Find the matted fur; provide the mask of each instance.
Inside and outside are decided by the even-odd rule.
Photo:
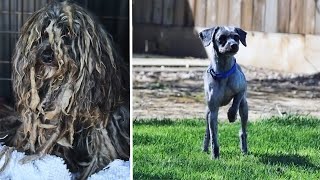
[[[114,49],[109,35],[93,19],[82,7],[66,2],[55,2],[34,13],[22,28],[22,33],[17,43],[13,59],[12,81],[16,106],[16,110],[21,117],[21,125],[8,145],[12,146],[29,154],[43,155],[47,153],[57,155],[65,159],[72,171],[82,172],[81,177],[85,178],[104,167],[115,158],[128,159],[130,150],[129,139],[129,86],[126,80],[129,76],[126,65],[117,55]]]

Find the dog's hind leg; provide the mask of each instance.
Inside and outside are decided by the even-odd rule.
[[[209,114],[210,112],[208,108],[207,107],[206,114],[206,130],[203,143],[203,152],[207,152],[208,154],[208,149],[210,140],[210,136],[209,123]]]
[[[239,113],[241,118],[241,128],[239,132],[240,144],[240,146],[242,153],[246,154],[248,153],[247,142],[247,131],[248,113],[248,106],[245,96],[241,101],[239,109]]]
[[[237,113],[239,109],[239,104],[240,106],[241,101],[243,98],[244,93],[240,93],[238,94],[233,98],[233,102],[227,113],[229,122],[234,122],[237,118]]]
[[[210,134],[212,146],[212,158],[215,159],[219,158],[219,152],[218,135],[218,112],[219,108],[212,108],[214,109],[210,109],[208,122]]]

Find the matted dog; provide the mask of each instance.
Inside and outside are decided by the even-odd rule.
[[[211,140],[212,148],[212,158],[219,158],[218,127],[218,113],[219,107],[227,105],[232,99],[233,101],[228,113],[228,118],[230,122],[236,121],[238,109],[241,119],[241,128],[239,133],[241,150],[244,154],[248,152],[247,143],[247,132],[246,132],[248,117],[248,107],[246,99],[246,93],[247,85],[245,76],[240,67],[236,62],[234,55],[239,51],[239,41],[246,47],[246,32],[239,28],[233,27],[223,27],[219,26],[201,31],[199,35],[205,47],[206,47],[212,44],[213,55],[214,55],[207,70],[204,75],[204,87],[207,104],[206,123],[206,130],[203,147],[203,151],[208,152],[209,141]]]
[[[116,53],[111,38],[86,10],[77,5],[67,2],[54,2],[34,13],[24,25],[14,53],[12,71],[12,83],[15,100],[15,110],[19,117],[20,124],[17,130],[12,127],[13,132],[7,132],[12,136],[5,138],[6,145],[27,153],[29,158],[23,160],[28,161],[41,157],[46,154],[53,154],[64,158],[72,172],[81,172],[80,178],[85,178],[107,166],[112,161],[117,158],[128,160],[130,149],[129,99],[128,66]],[[6,148],[6,158],[10,158],[10,149]]]

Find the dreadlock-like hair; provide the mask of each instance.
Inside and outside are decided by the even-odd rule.
[[[48,153],[57,155],[64,158],[72,170],[82,172],[82,178],[86,178],[91,174],[101,169],[116,158],[129,159],[129,85],[127,80],[129,76],[128,67],[115,51],[110,36],[93,19],[85,10],[77,5],[66,2],[53,2],[33,14],[23,27],[21,35],[17,43],[13,59],[12,83],[16,102],[16,110],[21,117],[21,125],[8,145],[31,154],[37,154],[42,155]]]

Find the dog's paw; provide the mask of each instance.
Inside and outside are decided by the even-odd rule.
[[[212,160],[217,160],[221,157],[219,155],[212,155]]]
[[[244,155],[248,155],[248,150],[247,146],[241,146],[240,149],[241,149],[241,153]]]
[[[202,152],[209,154],[209,149],[208,148],[204,148],[203,147]]]
[[[249,153],[247,149],[246,150],[242,150],[242,155],[245,155],[243,156],[248,155],[249,155]]]
[[[213,148],[212,153],[212,159],[219,159],[220,155],[219,147],[217,148]]]
[[[237,113],[229,109],[228,114],[227,112],[228,118],[228,119],[230,123],[235,122],[235,121],[237,118]]]

